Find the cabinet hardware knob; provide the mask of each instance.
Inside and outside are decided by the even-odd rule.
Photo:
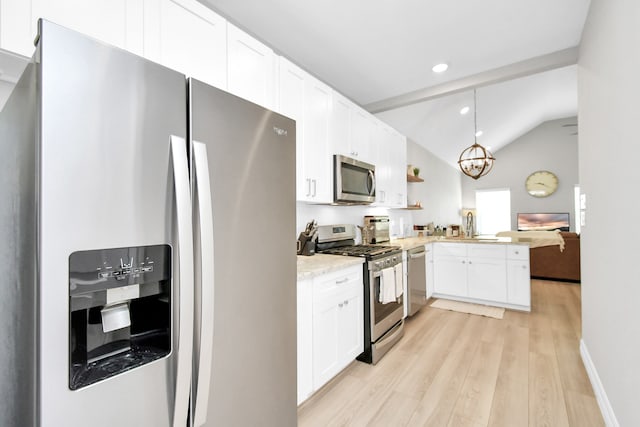
[[[338,305],[341,309],[343,307],[343,303],[339,303]]]
[[[519,251],[515,251],[515,254],[518,255],[519,253]]]
[[[462,260],[462,263],[464,264],[467,262],[464,260]]]
[[[344,303],[344,305],[348,305],[349,301],[347,300],[345,300]]]

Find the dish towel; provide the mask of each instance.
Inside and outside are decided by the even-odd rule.
[[[395,271],[393,267],[391,267],[382,270],[380,278],[380,284],[379,301],[381,304],[385,304],[396,301],[395,290]]]
[[[394,268],[395,276],[395,297],[398,298],[403,294],[403,265],[401,262],[400,264],[396,264]]]

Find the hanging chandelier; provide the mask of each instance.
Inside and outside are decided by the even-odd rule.
[[[476,180],[482,176],[486,175],[492,168],[495,160],[491,152],[481,145],[477,143],[477,120],[476,109],[477,105],[476,96],[476,91],[474,88],[474,144],[464,150],[459,157],[458,163],[461,170],[464,174]]]

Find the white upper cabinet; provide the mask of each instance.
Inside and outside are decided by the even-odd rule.
[[[278,60],[278,94],[277,111],[291,118],[296,120],[296,158],[297,200],[315,203],[329,203],[333,200],[331,150],[329,144],[329,125],[332,103],[332,89],[286,59],[281,57]]]
[[[305,154],[304,149],[304,122],[305,100],[305,90],[308,74],[282,56],[278,58],[278,100],[277,111],[282,114],[295,120],[296,122],[296,176],[297,200],[304,200],[306,196],[310,191],[307,187],[307,182],[304,173]]]
[[[333,95],[330,124],[330,140],[331,154],[338,154],[354,158],[356,156],[351,146],[351,117],[354,106],[352,102],[340,94],[334,91]]]
[[[351,120],[351,129],[349,141],[349,150],[351,153],[350,157],[375,165],[377,170],[377,143],[377,119],[369,113],[359,107],[354,105],[352,109]]]
[[[407,208],[407,181],[406,176],[407,154],[407,145],[405,136],[392,129],[391,132],[391,159],[390,176],[391,187],[390,202],[389,206],[396,208]]]
[[[228,91],[241,97],[268,108],[275,109],[275,90],[276,84],[275,71],[276,67],[275,56],[272,50],[268,47],[231,24],[227,22],[227,39]]]
[[[377,145],[378,153],[376,165],[376,178],[377,182],[376,197],[376,205],[394,208],[401,208],[406,207],[406,139],[400,134],[392,128],[382,122],[378,122],[377,131]]]
[[[331,88],[313,77],[308,76],[305,83],[305,96],[304,123],[302,147],[303,158],[301,163],[296,166],[301,169],[303,181],[298,183],[298,200],[302,200],[317,203],[331,203],[333,199],[333,187],[331,155],[329,145],[329,124],[332,101],[332,92]]]
[[[0,47],[27,56],[32,56],[34,49],[34,40],[37,34],[37,20],[42,18],[108,43],[133,52],[137,54],[142,54],[142,32],[143,0],[1,0],[0,5]]]
[[[227,21],[195,0],[144,0],[144,56],[152,60],[209,84],[222,89],[227,89]]]

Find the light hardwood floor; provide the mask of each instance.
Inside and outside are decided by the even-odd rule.
[[[580,285],[538,280],[532,280],[532,312],[524,313],[508,310],[501,320],[425,307],[405,323],[405,336],[375,367],[356,361],[298,409],[298,426],[510,426],[600,426],[604,423],[579,353],[581,330]]]

